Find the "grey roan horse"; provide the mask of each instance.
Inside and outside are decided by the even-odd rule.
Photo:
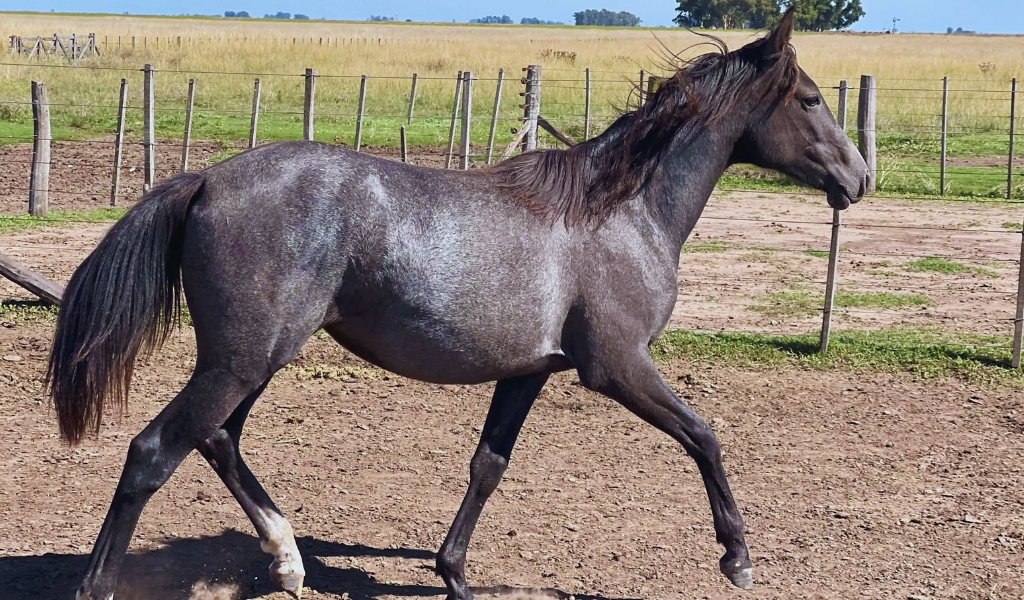
[[[719,567],[734,585],[747,588],[754,582],[741,517],[728,486],[718,443],[708,425],[664,384],[647,348],[669,321],[676,297],[679,253],[725,167],[741,161],[779,170],[826,193],[829,205],[843,210],[863,195],[866,166],[829,112],[815,84],[799,69],[790,41],[793,18],[788,14],[774,32],[736,51],[705,54],[676,71],[642,107],[619,118],[604,134],[570,149],[526,153],[492,168],[463,172],[426,169],[316,143],[280,143],[247,152],[195,174],[183,174],[155,188],[118,222],[74,274],[67,288],[49,363],[48,379],[63,438],[72,444],[99,429],[105,401],[125,404],[135,356],[159,345],[177,319],[182,288],[194,323],[197,351],[196,369],[185,387],[130,444],[125,465],[77,597],[104,600],[113,595],[120,565],[145,504],[194,448],[206,458],[253,522],[264,550],[274,556],[270,575],[286,590],[300,595],[304,572],[291,527],[241,458],[239,440],[249,411],[276,371],[293,360],[311,334],[322,328],[340,344],[365,360],[405,377],[445,384],[498,383],[472,463],[468,491],[437,557],[437,567],[452,600],[472,598],[464,573],[467,546],[485,502],[500,482],[526,415],[551,373],[575,368],[584,387],[607,396],[678,441],[698,465],[710,501],[717,541],[726,548]]]

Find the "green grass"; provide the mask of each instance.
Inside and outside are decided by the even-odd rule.
[[[842,332],[832,334],[829,352],[825,354],[818,353],[819,334],[783,336],[739,333],[721,333],[711,334],[677,330],[667,331],[652,345],[652,355],[659,360],[682,358],[713,364],[723,364],[744,369],[774,370],[779,368],[792,367],[818,371],[838,370],[907,373],[916,379],[930,380],[952,378],[976,384],[1007,386],[1024,389],[1024,371],[1010,369],[1009,339],[1003,337],[970,335],[953,335],[931,331],[891,329],[880,331]]]
[[[838,309],[849,308],[868,308],[893,309],[925,306],[930,304],[930,299],[925,296],[916,294],[897,294],[889,292],[869,292],[865,293],[847,292],[838,292],[834,298],[834,307]],[[767,304],[751,305],[748,309],[770,316],[793,316],[813,314],[822,310],[824,296],[799,291],[780,292],[763,297]]]
[[[1021,231],[1022,227],[1022,223],[1020,222],[1009,221],[1001,224],[1001,227],[1013,231]]]
[[[127,209],[119,208],[107,208],[81,212],[65,211],[55,211],[42,218],[27,215],[23,216],[10,216],[0,215],[0,233],[11,233],[22,230],[31,229],[47,226],[71,225],[82,222],[99,223],[117,220],[124,215]]]
[[[826,251],[811,249],[806,249],[804,252],[809,255],[814,257],[821,258],[828,258],[831,252]]]
[[[728,243],[718,240],[709,240],[705,241],[688,243],[683,245],[682,250],[685,253],[714,253],[726,251],[729,247]]]
[[[0,304],[0,322],[19,324],[41,322],[55,322],[58,311],[58,307],[35,301],[3,300]]]
[[[998,275],[991,270],[979,267],[973,267],[960,263],[941,258],[933,257],[929,257],[906,262],[904,266],[914,272],[930,272],[948,274],[968,273],[986,277],[997,277]]]

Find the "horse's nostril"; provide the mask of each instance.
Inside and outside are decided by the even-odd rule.
[[[860,183],[859,188],[857,193],[857,197],[860,198],[864,196],[866,192],[866,187],[868,174],[869,173],[865,172],[860,179]]]

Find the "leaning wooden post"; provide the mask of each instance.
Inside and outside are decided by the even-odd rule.
[[[1010,111],[1008,158],[1007,187],[1006,200],[1012,199],[1013,193],[1013,177],[1014,155],[1015,129],[1016,107],[1017,85],[1017,79],[1013,78],[1011,84]]]
[[[143,69],[144,75],[144,96],[143,100],[144,122],[144,191],[151,189],[155,179],[155,142],[154,119],[154,84],[153,80],[154,70],[151,64],[146,64]]]
[[[446,156],[446,162],[445,169],[451,168],[452,159],[453,155],[455,134],[460,104],[461,94],[463,79],[463,72],[459,71],[458,73],[452,114]]]
[[[462,116],[460,142],[460,168],[463,170],[468,170],[470,157],[471,133],[472,91],[472,71],[466,71],[463,75],[462,108]]]
[[[942,90],[941,118],[940,127],[940,196],[945,194],[946,186],[946,180],[947,144],[948,104],[948,77],[943,77]]]
[[[404,125],[400,127],[400,141],[401,161],[404,163],[408,163],[407,145],[406,128]]]
[[[412,74],[412,81],[409,102],[408,106],[407,123],[411,124],[413,117],[417,92],[418,74]]]
[[[584,126],[584,142],[590,138],[591,112],[591,72],[590,68],[586,68],[585,73],[585,103]]]
[[[192,121],[194,103],[195,85],[195,80],[190,78],[189,80],[187,97],[182,151],[181,164],[181,173],[187,172],[188,166]]]
[[[876,188],[877,157],[876,150],[876,115],[877,93],[875,77],[871,75],[862,75],[861,79],[858,106],[858,144],[860,152],[868,167],[868,172],[866,180],[866,193],[873,193]]]
[[[841,211],[833,209],[833,214],[829,260],[828,266],[820,344],[820,352],[828,352],[831,322],[836,284],[836,277],[839,253],[841,218]]]
[[[362,74],[360,85],[358,101],[357,118],[354,145],[354,149],[358,152],[361,146],[361,139],[365,108],[365,102],[367,82],[367,76]]]
[[[251,113],[249,140],[248,148],[253,148],[256,146],[258,126],[260,100],[261,96],[261,79],[255,77]]]
[[[304,104],[303,115],[303,139],[311,142],[314,138],[314,115],[315,85],[316,73],[313,68],[307,68],[304,75],[305,79]]]
[[[491,121],[488,137],[486,160],[486,164],[491,164],[492,160],[493,147],[500,108],[500,103],[503,84],[504,73],[504,69],[499,69],[496,86],[496,89]]]
[[[115,133],[114,156],[114,161],[111,184],[111,191],[110,206],[116,206],[118,197],[120,192],[120,170],[122,158],[125,114],[127,102],[127,80],[122,77],[120,87],[117,123],[117,128]]]
[[[50,115],[47,90],[44,83],[33,81],[31,85],[31,102],[33,114],[33,146],[29,192],[28,210],[29,214],[38,217],[45,217],[48,212],[48,196],[51,150],[51,138]]]
[[[524,125],[527,129],[527,133],[523,141],[522,151],[529,151],[537,148],[537,120],[540,110],[540,83],[541,69],[540,65],[530,65],[525,69],[527,74],[523,81],[525,85],[524,98]]]

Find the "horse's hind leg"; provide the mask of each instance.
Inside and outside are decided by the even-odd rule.
[[[548,378],[548,373],[502,380],[497,383],[478,447],[471,461],[469,487],[451,528],[437,555],[437,572],[443,579],[449,591],[448,600],[468,600],[473,597],[465,581],[465,560],[469,541],[486,501],[497,487],[508,464],[513,447],[523,424],[535,400]]]
[[[86,576],[78,593],[79,600],[107,600],[112,597],[121,563],[140,515],[149,498],[168,480],[180,463],[199,443],[208,438],[221,426],[239,403],[260,387],[269,374],[245,378],[228,369],[197,369],[187,385],[141,433],[132,440],[121,476],[108,512],[90,557]]]
[[[221,428],[199,445],[198,449],[214,469],[252,522],[259,536],[262,550],[274,556],[274,560],[270,567],[270,577],[286,591],[301,599],[303,581],[305,573],[291,527],[244,461],[240,452],[239,442],[243,426],[251,408],[265,388],[265,384],[244,400],[235,410]]]

